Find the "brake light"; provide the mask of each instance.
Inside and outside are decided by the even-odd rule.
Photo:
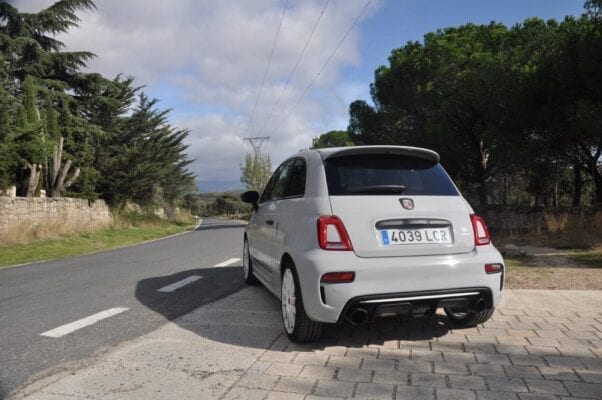
[[[318,240],[321,249],[329,250],[350,251],[354,249],[353,248],[348,234],[341,219],[336,216],[320,216],[317,222]]]
[[[337,272],[335,273],[328,273],[323,275],[321,279],[321,283],[349,283],[354,281],[355,273],[353,272]]]
[[[487,274],[491,274],[503,272],[503,265],[501,264],[486,264],[485,267],[485,271]]]
[[[475,214],[471,214],[470,216],[472,224],[474,235],[475,246],[483,245],[487,245],[491,242],[490,235],[486,224],[483,218]]]

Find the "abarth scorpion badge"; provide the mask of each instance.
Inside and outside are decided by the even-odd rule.
[[[414,203],[412,199],[406,198],[401,198],[399,200],[403,208],[407,210],[412,210],[414,207]]]

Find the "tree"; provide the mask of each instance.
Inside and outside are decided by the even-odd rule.
[[[244,165],[241,166],[241,181],[248,190],[254,190],[261,192],[266,185],[272,173],[271,166],[271,160],[269,154],[263,154],[260,152],[256,152],[252,153],[246,153]]]
[[[312,144],[312,149],[320,148],[349,146],[353,145],[353,141],[351,140],[347,131],[338,131],[334,130],[323,134],[318,137],[313,139]]]

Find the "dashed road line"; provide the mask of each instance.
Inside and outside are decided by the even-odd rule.
[[[89,316],[71,323],[63,325],[54,329],[42,333],[39,335],[54,338],[59,338],[66,335],[83,328],[94,324],[100,321],[124,312],[128,310],[128,308],[122,307],[117,307],[115,308],[111,308]]]
[[[227,260],[217,264],[213,266],[215,267],[224,267],[235,263],[240,261],[240,258],[231,258]]]
[[[169,293],[174,291],[182,287],[192,283],[202,278],[201,276],[195,275],[191,275],[191,276],[171,284],[163,287],[157,290],[159,292]]]

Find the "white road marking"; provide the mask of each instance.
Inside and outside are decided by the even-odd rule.
[[[174,291],[182,287],[192,283],[202,278],[202,277],[197,275],[193,275],[186,278],[169,285],[168,285],[157,290],[158,292],[162,292],[169,293]]]
[[[122,307],[116,307],[100,312],[79,320],[56,328],[45,332],[40,334],[40,335],[48,337],[57,338],[64,336],[82,328],[92,325],[102,320],[116,315],[124,312],[128,310],[128,308]]]
[[[215,267],[224,267],[235,263],[241,260],[239,259],[241,258],[231,258],[227,260],[217,264],[213,266]]]

